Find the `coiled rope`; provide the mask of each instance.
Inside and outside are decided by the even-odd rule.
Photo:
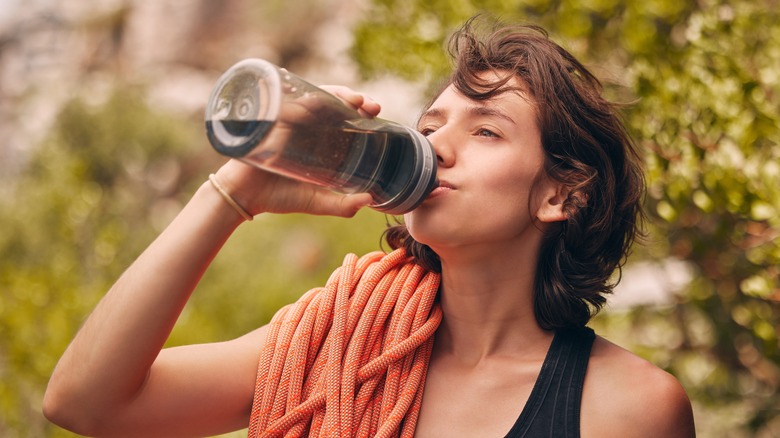
[[[267,341],[261,353],[248,437],[368,437],[413,437],[421,404],[424,384],[433,343],[433,335],[442,318],[442,312],[435,300],[441,276],[411,262],[402,248],[389,253],[375,252],[359,258],[352,254],[346,256],[342,265],[332,275],[324,287],[310,290],[296,302],[281,309],[271,321]]]

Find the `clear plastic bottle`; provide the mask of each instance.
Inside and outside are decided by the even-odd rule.
[[[259,59],[248,59],[235,64],[220,77],[211,94],[206,110],[206,128],[209,141],[219,153],[281,175],[325,187],[341,193],[369,192],[375,201],[371,208],[391,214],[402,214],[416,208],[436,185],[436,154],[427,139],[415,130],[396,123],[378,118],[365,118],[334,96],[273,64]]]

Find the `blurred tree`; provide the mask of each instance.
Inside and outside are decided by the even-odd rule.
[[[627,123],[646,152],[649,191],[646,204],[651,216],[648,244],[635,249],[644,257],[661,260],[669,257],[687,261],[694,270],[694,278],[671,306],[635,307],[629,316],[608,312],[596,321],[604,332],[678,376],[696,403],[699,432],[704,436],[777,436],[780,432],[780,347],[777,334],[780,327],[780,214],[780,69],[780,14],[775,0],[723,0],[619,2],[612,0],[479,0],[414,2],[403,0],[373,0],[365,19],[356,27],[353,53],[366,78],[390,72],[408,79],[434,82],[446,75],[450,66],[441,49],[448,34],[470,16],[483,10],[501,18],[539,24],[593,68],[604,81],[608,94],[621,101],[633,103],[626,108]]]
[[[0,330],[4,335],[0,340],[0,432],[1,436],[53,436],[70,435],[47,423],[39,413],[43,391],[54,365],[92,308],[129,264],[167,223],[220,159],[205,144],[200,125],[148,109],[142,90],[130,88],[119,89],[103,102],[91,105],[78,98],[64,106],[49,138],[30,159],[29,165],[19,177],[11,196],[0,199],[0,260]],[[301,215],[259,217],[251,226],[242,227],[214,262],[171,337],[170,345],[221,340],[245,333],[267,322],[276,310],[310,288],[323,284],[348,251],[363,253],[380,248],[379,238],[387,220],[379,213],[364,210],[351,220],[336,218],[314,218]]]
[[[355,30],[354,54],[366,78],[392,73],[417,82],[434,82],[449,70],[441,45],[449,32],[471,14],[483,10],[508,18],[541,24],[603,77],[609,93],[622,101],[633,101],[626,114],[630,127],[647,151],[650,223],[649,244],[636,249],[642,257],[661,260],[671,256],[689,262],[696,276],[672,306],[633,309],[629,315],[609,311],[597,322],[605,333],[679,376],[696,402],[698,427],[702,436],[770,436],[778,434],[779,347],[778,222],[780,175],[778,120],[780,32],[776,0],[702,1],[649,0],[641,3],[610,0],[477,0],[412,2],[408,0],[371,0],[365,19]],[[0,436],[67,436],[40,417],[40,398],[53,365],[85,317],[114,280],[170,219],[218,160],[204,143],[201,124],[148,109],[142,90],[124,85],[103,101],[92,92],[65,105],[51,133],[0,200],[0,357]],[[324,281],[346,251],[361,253],[377,248],[385,217],[367,210],[352,220],[267,215],[240,229],[215,261],[175,329],[170,344],[205,342],[242,334],[266,321],[277,307]],[[248,13],[230,12],[233,21],[245,23],[273,16],[272,41],[289,32],[283,19],[289,15],[282,2],[253,3]],[[319,39],[313,25],[336,15],[332,2],[316,10],[316,23],[300,19],[307,42]],[[294,40],[278,57],[295,64],[312,54]],[[247,36],[243,43],[214,47],[207,54],[234,53],[229,47],[248,46],[257,38]],[[201,24],[209,24],[213,15],[206,10]],[[188,59],[213,59],[194,52]]]
[[[309,16],[286,13],[282,1],[259,3],[236,0],[215,5],[210,2],[119,2],[118,9],[77,7],[89,16],[68,20],[67,32],[56,34],[64,63],[42,67],[31,60],[37,53],[14,52],[28,69],[2,79],[16,81],[2,90],[15,90],[10,126],[17,118],[27,126],[30,103],[38,98],[59,106],[58,96],[75,96],[59,110],[54,126],[37,119],[36,132],[46,132],[44,143],[25,147],[25,159],[13,161],[15,168],[0,193],[0,342],[0,437],[73,436],[47,423],[40,413],[42,394],[55,363],[87,315],[119,275],[168,222],[197,187],[223,160],[206,145],[200,108],[170,114],[177,106],[161,106],[160,88],[184,83],[185,102],[198,92],[185,87],[197,82],[203,69],[213,68],[212,79],[235,58],[271,54],[300,66],[319,52],[306,42],[323,40],[318,30],[342,10],[310,0]],[[170,344],[214,341],[243,334],[267,322],[277,308],[325,281],[347,251],[362,253],[379,248],[379,237],[387,219],[379,213],[364,211],[352,220],[298,216],[265,216],[240,229],[216,260],[174,330]],[[41,77],[56,78],[56,94],[40,83]],[[40,41],[21,32],[12,41]],[[3,52],[3,68],[9,64],[11,50]],[[149,90],[129,84],[147,81]],[[147,101],[158,102],[152,110]]]
[[[0,237],[0,291],[0,331],[5,334],[0,340],[0,376],[4,383],[0,397],[0,431],[5,436],[43,436],[48,429],[39,414],[42,391],[56,361],[86,314],[122,269],[150,238],[154,230],[149,219],[159,224],[166,220],[169,203],[177,203],[172,196],[182,182],[182,169],[173,158],[182,151],[188,139],[174,128],[177,122],[146,110],[136,90],[128,90],[111,95],[104,103],[94,106],[76,99],[64,107],[49,138],[30,160],[29,166],[17,179],[11,196],[0,200],[0,226],[4,231]]]

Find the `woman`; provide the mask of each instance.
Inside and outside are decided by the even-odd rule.
[[[413,407],[398,416],[381,414],[395,423],[388,435],[447,436],[481,436],[686,437],[695,435],[690,403],[677,380],[645,361],[597,336],[585,327],[613,287],[609,279],[622,264],[637,231],[643,183],[635,151],[612,105],[601,97],[599,83],[580,63],[535,28],[498,26],[481,38],[470,21],[450,40],[457,67],[450,80],[420,117],[418,129],[430,139],[437,153],[439,185],[420,207],[405,216],[405,225],[389,230],[388,240],[393,248],[401,247],[438,282],[438,293],[432,315],[442,315],[433,339],[418,341],[421,366],[409,368],[425,379],[406,398]],[[229,342],[161,349],[189,296],[217,251],[244,218],[259,214],[298,212],[349,217],[372,201],[367,194],[339,195],[298,183],[231,161],[218,170],[212,183],[204,183],[174,221],[116,283],[95,310],[57,365],[45,397],[44,412],[52,421],[83,434],[149,436],[210,435],[246,427],[252,415],[250,434],[258,436],[271,429],[261,411],[279,410],[277,417],[295,414],[296,407],[260,394],[270,385],[274,391],[287,391],[289,375],[260,350],[274,350],[287,318]],[[316,429],[329,436],[386,433],[387,429],[370,415],[343,416],[346,404],[341,376],[354,371],[339,359],[335,372],[335,393],[318,405],[330,412],[290,424],[295,432],[305,434]],[[330,90],[370,117],[379,114],[376,102],[341,86]],[[279,313],[283,319],[296,312],[294,307]],[[319,395],[316,382],[307,403]],[[358,426],[345,429],[345,420]]]

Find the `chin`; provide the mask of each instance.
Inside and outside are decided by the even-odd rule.
[[[449,231],[441,227],[435,227],[431,228],[411,225],[407,225],[407,228],[411,237],[416,241],[420,243],[428,246],[436,252],[439,252],[435,249],[451,245],[454,243],[453,237],[460,235],[455,231]]]

